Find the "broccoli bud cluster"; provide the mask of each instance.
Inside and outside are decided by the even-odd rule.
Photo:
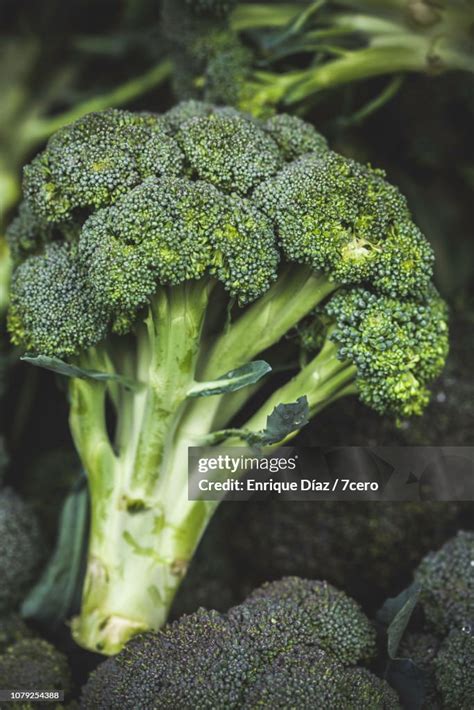
[[[188,100],[162,115],[111,110],[89,115],[58,131],[49,141],[46,149],[25,168],[24,186],[25,200],[8,233],[16,265],[12,286],[9,326],[13,341],[32,353],[72,358],[102,341],[111,332],[128,333],[161,288],[204,279],[220,283],[241,308],[267,294],[283,272],[302,264],[328,283],[327,293],[343,284],[325,310],[337,326],[332,338],[357,375],[357,387],[363,401],[380,412],[404,416],[420,413],[428,401],[427,384],[441,371],[447,351],[446,309],[431,285],[433,255],[430,246],[412,220],[405,199],[381,172],[334,153],[312,125],[287,114],[260,121],[232,108]]]
[[[368,620],[355,602],[327,583],[290,577],[264,585],[225,615],[202,609],[169,625],[157,633],[140,636],[132,640],[118,656],[104,662],[90,678],[83,691],[82,704],[83,709],[155,707],[200,710],[206,708],[238,708],[244,710],[257,707],[294,708],[324,707],[330,710],[395,710],[400,707],[395,692],[382,680],[358,664],[371,657],[375,649],[375,633]]]

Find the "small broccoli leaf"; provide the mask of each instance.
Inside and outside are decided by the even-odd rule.
[[[276,443],[282,440],[291,433],[300,429],[308,423],[309,419],[309,410],[308,401],[306,396],[302,396],[296,402],[277,405],[269,416],[268,415],[265,429],[255,433],[250,433],[247,438],[248,442],[252,444],[268,445]]]
[[[394,660],[398,658],[397,654],[400,643],[419,598],[420,593],[420,589],[417,585],[413,584],[404,590],[396,597],[387,599],[383,606],[377,615],[377,619],[382,623],[387,625],[387,650],[390,659]]]
[[[89,379],[106,382],[108,381],[115,382],[131,390],[137,389],[141,384],[118,374],[86,369],[64,362],[58,358],[39,355],[37,356],[22,356],[21,360],[63,376],[82,379]]]
[[[426,688],[425,673],[409,658],[402,658],[398,656],[399,646],[419,599],[420,588],[417,584],[412,584],[395,597],[387,599],[377,615],[377,620],[387,627],[387,649],[389,660],[386,669],[385,676],[389,683],[394,687],[407,710],[421,710],[424,701]]]
[[[22,604],[21,613],[24,618],[33,619],[54,629],[73,613],[77,612],[79,605],[87,551],[89,507],[88,494],[85,475],[81,477],[73,486],[63,505],[60,517],[56,547],[40,578]]]
[[[237,369],[228,372],[213,381],[197,383],[188,391],[187,396],[191,398],[212,396],[236,391],[249,385],[254,384],[271,371],[270,365],[266,362],[262,360],[258,360],[249,363]]]
[[[240,439],[250,445],[258,448],[263,446],[277,443],[283,440],[291,433],[300,429],[309,422],[309,410],[307,396],[302,396],[296,402],[277,405],[267,419],[267,425],[265,429],[255,432],[248,429],[229,428],[216,431],[205,437],[200,441],[200,445],[214,445],[219,444],[230,438]]]

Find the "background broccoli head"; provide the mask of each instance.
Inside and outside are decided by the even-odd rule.
[[[17,641],[0,654],[0,684],[2,688],[27,690],[64,691],[66,697],[71,689],[71,680],[67,657],[45,640],[37,638],[26,638]],[[20,703],[13,703],[13,708],[20,710],[32,708],[35,704],[26,704]],[[57,702],[44,703],[46,708],[57,708]]]
[[[407,692],[407,702],[423,689],[423,697],[419,696],[423,709],[438,708],[449,710],[467,710],[472,707],[474,700],[473,664],[474,658],[474,639],[472,622],[473,554],[473,533],[461,531],[438,550],[427,554],[415,570],[414,579],[419,591],[419,600],[422,613],[415,613],[409,621],[409,631],[403,638],[397,653],[398,659],[406,659],[405,668],[401,668],[392,676],[389,669],[388,678]],[[412,678],[417,677],[418,689],[408,679],[411,672]],[[407,669],[406,662],[414,664],[416,668]]]
[[[455,537],[447,542],[440,550],[430,553],[422,560],[415,573],[415,580],[421,589],[421,604],[428,623],[434,630],[440,633],[445,633],[452,627],[470,626],[474,617],[474,532],[460,531]]]
[[[44,559],[45,551],[44,544],[38,522],[32,508],[28,505],[10,488],[3,488],[0,492],[0,614],[17,608],[27,590],[33,583]]]
[[[357,666],[357,662],[372,655],[375,649],[373,628],[354,601],[326,583],[292,578],[287,578],[258,589],[243,603],[231,609],[227,615],[202,609],[173,623],[156,634],[148,634],[132,640],[118,656],[105,662],[91,677],[83,692],[82,704],[85,709],[148,706],[194,708],[218,707],[233,708],[273,707],[286,708],[297,702],[297,707],[326,707],[333,710],[343,707],[350,710],[399,708],[397,697],[387,684],[364,668]]]

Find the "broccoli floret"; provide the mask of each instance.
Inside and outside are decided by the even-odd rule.
[[[442,707],[448,710],[471,710],[474,703],[474,636],[471,627],[467,625],[463,628],[452,630],[442,644],[434,662],[435,673],[437,686],[442,698]]]
[[[400,301],[387,296],[377,296],[362,289],[354,289],[347,292],[343,290],[332,297],[325,310],[335,323],[329,339],[338,345],[337,359],[349,363],[357,369],[357,387],[361,401],[382,414],[387,412],[405,417],[421,414],[429,401],[430,395],[425,383],[430,382],[441,372],[448,353],[448,342],[446,322],[447,315],[445,303],[435,292],[423,302],[413,301]]]
[[[204,118],[197,118],[185,124],[176,137],[197,178],[205,180],[226,192],[238,192],[244,195],[266,178],[277,172],[283,162],[277,144],[256,124],[236,116],[216,113]]]
[[[20,262],[27,256],[32,253],[39,252],[52,238],[52,228],[50,224],[45,224],[40,220],[36,216],[30,205],[27,201],[23,201],[20,205],[18,211],[18,216],[12,221],[7,230],[7,238],[11,256],[14,262]]]
[[[4,651],[0,656],[0,687],[7,689],[36,690],[62,690],[67,695],[71,687],[70,673],[66,657],[49,643],[42,639],[32,638],[18,641]],[[53,702],[44,704],[46,708],[56,708],[58,704]],[[19,703],[12,706],[21,709],[25,708],[24,704]],[[34,707],[27,704],[27,708]]]
[[[378,290],[393,296],[404,296],[422,293],[428,285],[432,272],[433,255],[431,248],[412,221],[405,199],[394,186],[386,182],[384,172],[364,166],[328,150],[324,151],[318,140],[316,150],[288,164],[274,177],[264,182],[255,190],[254,197],[259,207],[274,221],[285,255],[289,260],[309,264],[312,268],[327,271],[333,279],[343,283],[360,283],[369,281]],[[299,139],[303,130],[298,125],[294,132]],[[288,138],[283,144],[287,152]]]
[[[253,645],[264,650],[268,648],[289,649],[296,645],[308,645],[315,644],[327,651],[343,665],[355,664],[360,661],[369,659],[374,651],[374,632],[366,617],[355,602],[337,589],[325,582],[315,582],[294,577],[289,577],[279,581],[265,584],[250,595],[243,604],[230,610],[228,615],[252,640]],[[261,621],[267,618],[271,619],[270,627]]]
[[[474,532],[460,531],[454,538],[449,541],[438,551],[429,553],[421,562],[415,573],[415,581],[421,586],[421,594],[420,599],[427,621],[434,630],[443,634],[447,633],[452,627],[469,625],[474,617]]]
[[[106,335],[108,322],[107,313],[96,303],[90,297],[84,275],[77,264],[73,248],[67,243],[54,242],[47,245],[43,253],[32,256],[18,266],[13,275],[11,297],[8,321],[13,343],[21,345],[30,351],[49,355],[60,354],[64,357],[72,356],[80,349],[86,349],[98,342]]]
[[[399,708],[396,696],[386,684],[365,669],[351,665],[373,647],[373,633],[368,622],[350,599],[324,583],[290,578],[262,587],[226,615],[202,609],[169,625],[157,634],[147,634],[132,640],[118,656],[103,663],[91,677],[83,692],[82,705],[84,709],[153,707],[168,708],[203,708],[308,707],[346,708],[350,710]],[[344,663],[339,662],[332,650],[344,658]],[[337,647],[337,640],[343,640],[343,650]],[[329,617],[327,599],[333,607]]]
[[[100,113],[90,114],[54,134],[48,143],[48,149],[35,158],[24,170],[24,192],[37,216],[47,224],[61,222],[70,218],[74,210],[81,208],[98,208],[112,203],[150,175],[169,175],[180,174],[183,169],[183,159],[181,151],[173,138],[167,134],[159,118],[150,114],[138,114],[116,109],[110,109]]]
[[[303,653],[298,649],[279,655],[266,671],[260,674],[255,684],[247,694],[245,708],[276,708],[281,710],[322,707],[332,710],[396,710],[400,707],[396,694],[389,685],[366,669],[356,668],[346,668],[334,662],[333,658],[320,649],[315,648],[305,649]]]
[[[234,433],[239,442],[259,435],[277,404],[307,401],[310,416],[344,395],[357,394],[376,411],[397,417],[421,413],[428,399],[427,387],[441,369],[447,349],[446,312],[430,283],[432,251],[412,220],[405,200],[381,173],[332,153],[311,125],[283,116],[264,123],[232,108],[191,102],[178,106],[163,116],[114,110],[92,114],[59,131],[25,170],[25,215],[33,214],[40,230],[33,237],[28,219],[22,238],[21,216],[10,238],[19,245],[13,278],[9,322],[12,340],[48,366],[79,376],[70,378],[71,428],[89,482],[92,504],[90,555],[81,616],[72,624],[76,640],[92,649],[114,654],[132,634],[163,625],[174,595],[214,508],[187,497],[185,452],[191,443],[225,441],[230,421],[241,412],[255,412]],[[250,403],[254,388],[242,390],[236,398],[215,382],[225,374],[249,367],[265,350],[278,366],[278,343],[310,316],[322,349],[289,380],[275,378],[267,401]],[[144,582],[138,589],[132,581],[139,576]],[[219,389],[220,395],[196,397]],[[54,361],[65,358],[70,369]]]
[[[31,638],[33,637],[33,633],[18,614],[14,613],[9,614],[4,616],[0,616],[0,654],[2,654],[11,646],[21,640]]]
[[[327,140],[310,124],[295,116],[287,114],[278,114],[267,120],[265,124],[265,129],[277,143],[285,159],[289,161],[309,153],[324,155],[329,150]]]
[[[15,609],[21,601],[24,594],[34,581],[40,566],[44,559],[44,545],[38,523],[32,510],[12,489],[5,488],[0,491],[0,613]]]

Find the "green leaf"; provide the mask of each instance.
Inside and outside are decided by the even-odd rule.
[[[106,382],[110,381],[119,383],[127,389],[134,390],[139,388],[140,384],[130,379],[114,373],[109,373],[86,369],[64,362],[58,358],[40,355],[36,356],[24,356],[20,358],[21,360],[63,376],[74,378],[87,379]]]
[[[267,445],[276,443],[284,439],[291,433],[300,429],[308,423],[309,419],[309,410],[308,401],[306,396],[302,396],[296,402],[277,405],[269,416],[268,415],[265,429],[255,433],[251,433],[248,438],[249,443],[254,444]]]
[[[237,438],[247,442],[251,446],[260,447],[277,443],[283,440],[291,433],[300,429],[309,422],[309,408],[306,396],[302,396],[294,403],[278,404],[267,418],[266,427],[262,431],[254,432],[247,429],[229,428],[213,432],[200,441],[200,445],[214,445],[219,444],[230,438]]]
[[[377,615],[377,620],[387,627],[387,650],[389,658],[384,677],[397,692],[405,709],[410,710],[422,710],[426,693],[426,674],[409,658],[402,658],[397,656],[400,643],[419,599],[420,589],[416,584],[412,584],[395,597],[387,599]]]
[[[81,475],[64,502],[60,517],[58,537],[55,549],[40,578],[22,604],[21,613],[24,618],[33,619],[48,626],[48,628],[55,628],[77,610],[79,606],[87,552],[89,508],[87,485],[85,476]]]
[[[187,396],[191,398],[212,396],[236,391],[250,385],[254,384],[271,371],[270,365],[266,362],[262,360],[258,360],[249,363],[237,369],[228,372],[213,381],[197,383],[188,391]]]
[[[414,584],[401,592],[397,597],[387,599],[377,616],[378,620],[382,623],[388,625],[387,632],[387,650],[390,659],[394,660],[398,658],[397,654],[400,643],[419,599],[420,588]]]

